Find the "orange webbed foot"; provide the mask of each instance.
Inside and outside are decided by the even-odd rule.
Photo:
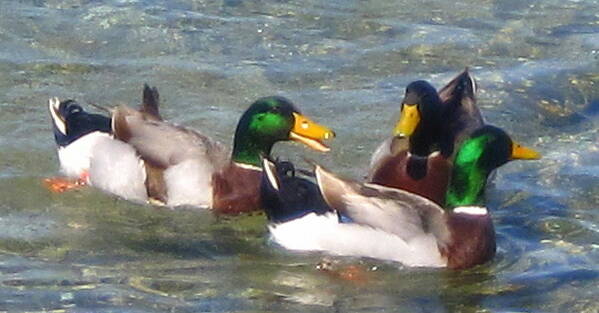
[[[343,281],[350,282],[354,284],[361,285],[367,284],[371,281],[371,276],[367,268],[363,266],[354,264],[347,265],[339,264],[334,264],[337,262],[333,262],[325,259],[316,266],[317,270],[325,273],[334,278],[339,279]]]
[[[88,177],[87,171],[81,174],[80,178],[76,179],[72,179],[64,177],[57,177],[45,178],[43,181],[44,185],[51,191],[55,193],[61,193],[80,188],[87,185]]]

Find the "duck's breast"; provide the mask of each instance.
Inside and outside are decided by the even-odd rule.
[[[217,172],[212,176],[213,196],[213,202],[212,206],[217,213],[228,214],[236,214],[255,211],[261,209],[260,192],[260,184],[262,176],[262,172],[260,168],[247,165],[243,165],[231,162],[230,165]]]
[[[388,156],[379,162],[379,167],[372,174],[370,181],[374,183],[389,187],[401,189],[417,194],[433,201],[440,205],[444,205],[444,200],[449,180],[451,168],[450,162],[437,152],[433,153],[428,157],[417,160],[406,151],[393,155]]]
[[[451,231],[451,237],[450,244],[444,249],[442,249],[442,253],[448,257],[448,267],[455,269],[463,269],[468,268],[485,263],[493,258],[496,252],[496,243],[494,227],[491,218],[489,214],[477,214],[455,213],[448,215],[448,225]]]

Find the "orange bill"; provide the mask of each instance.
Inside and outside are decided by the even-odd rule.
[[[518,159],[523,160],[527,160],[540,159],[542,155],[538,152],[530,148],[523,146],[519,143],[513,142],[512,146],[512,150],[511,159],[514,160]]]
[[[327,152],[331,149],[323,143],[323,140],[331,139],[335,137],[335,133],[327,127],[316,123],[304,116],[298,113],[293,113],[295,120],[294,126],[290,133],[290,139],[302,143],[315,150],[323,152]]]

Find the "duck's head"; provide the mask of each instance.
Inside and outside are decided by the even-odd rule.
[[[272,147],[276,142],[290,140],[300,142],[317,151],[326,152],[330,150],[323,141],[334,137],[335,133],[327,127],[318,124],[303,115],[299,111],[290,101],[283,97],[272,96],[259,99],[250,106],[240,119],[235,134],[233,154],[233,161],[260,166],[260,157],[269,155]]]
[[[462,144],[457,153],[454,163],[454,167],[452,172],[452,176],[446,197],[446,208],[454,208],[460,206],[480,206],[484,205],[484,191],[488,176],[494,170],[512,160],[532,160],[541,158],[541,154],[530,148],[525,147],[520,144],[513,141],[506,132],[497,127],[489,125],[485,125],[472,133]]]
[[[421,80],[410,83],[406,88],[404,99],[402,100],[400,117],[394,129],[394,136],[410,137],[411,144],[410,147],[411,152],[422,156],[427,155],[432,152],[433,145],[439,142],[440,134],[440,122],[441,118],[442,104],[436,89],[430,83]]]
[[[111,133],[110,118],[99,114],[92,114],[85,112],[81,106],[74,100],[65,100],[61,102],[58,98],[54,97],[49,99],[49,110],[53,124],[53,130],[56,142],[60,146],[65,146],[87,134],[97,131]]]

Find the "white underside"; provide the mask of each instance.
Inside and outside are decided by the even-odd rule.
[[[212,203],[212,182],[211,178],[214,170],[212,164],[196,159],[189,159],[167,169],[164,173],[164,177],[167,188],[168,198],[168,205],[172,206],[187,205],[203,207],[211,207]]]
[[[351,223],[339,223],[336,214],[330,213],[323,215],[312,213],[301,218],[285,223],[269,226],[272,240],[286,249],[304,251],[321,251],[336,255],[374,258],[399,262],[407,266],[416,267],[443,267],[447,266],[447,260],[440,255],[435,237],[431,234],[426,234],[412,237],[407,241],[396,235],[374,228]]]
[[[80,178],[83,173],[89,171],[90,165],[90,160],[95,150],[94,150],[97,143],[105,139],[111,139],[109,134],[101,132],[93,132],[78,139],[67,146],[58,148],[58,154],[61,170],[67,177],[74,178]]]
[[[139,202],[143,202],[147,201],[147,195],[145,183],[146,177],[145,168],[143,162],[138,157],[133,147],[125,143],[106,136],[105,138],[97,141],[93,150],[93,155],[90,159],[89,181],[91,185],[98,188],[128,200]]]

